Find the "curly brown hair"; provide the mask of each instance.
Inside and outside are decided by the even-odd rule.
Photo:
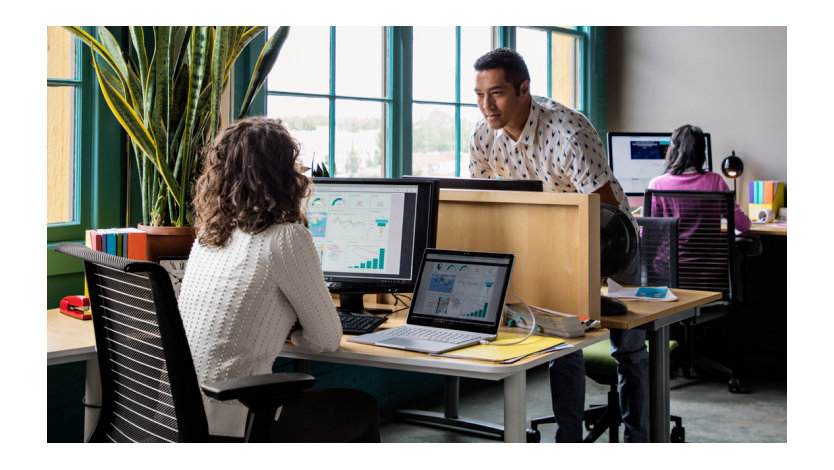
[[[301,173],[297,162],[299,147],[280,120],[258,117],[251,117],[236,121],[221,132],[206,150],[204,171],[197,181],[194,203],[195,219],[194,227],[200,245],[222,247],[226,245],[233,231],[237,228],[246,233],[255,234],[263,231],[273,224],[302,222],[307,227],[307,221],[301,207],[303,199],[309,195],[310,180]]]

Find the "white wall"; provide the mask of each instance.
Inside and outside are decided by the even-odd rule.
[[[747,181],[769,179],[787,181],[787,40],[786,27],[618,27],[609,29],[608,131],[669,132],[683,124],[698,125],[712,136],[713,168],[719,173],[722,160],[734,150],[744,163],[744,172],[738,183],[740,206],[747,211]]]

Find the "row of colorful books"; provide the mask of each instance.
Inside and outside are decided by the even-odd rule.
[[[780,181],[751,181],[749,184],[749,202],[753,204],[781,204],[784,197],[784,183]]]
[[[147,233],[135,228],[112,228],[108,229],[101,229],[87,230],[85,237],[85,244],[94,250],[136,260],[147,260]]]
[[[779,181],[751,181],[749,184],[749,191],[748,195],[749,201],[748,214],[751,220],[760,220],[762,211],[773,213],[772,218],[778,213],[780,208],[785,206],[785,186],[783,182]]]

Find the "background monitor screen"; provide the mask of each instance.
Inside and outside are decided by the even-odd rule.
[[[341,310],[363,310],[362,295],[370,293],[412,292],[425,248],[435,247],[438,197],[436,180],[415,178],[401,179],[366,178],[313,178],[314,188],[306,204],[306,215],[328,287],[332,293],[340,294]]]
[[[664,175],[666,151],[670,143],[671,133],[608,132],[608,143],[609,163],[614,175],[617,179],[627,195],[633,196],[642,195],[653,177]],[[712,172],[711,143],[710,134],[705,132],[706,148],[706,157],[704,169]]]

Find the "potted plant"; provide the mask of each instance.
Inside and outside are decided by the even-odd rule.
[[[201,149],[216,136],[221,122],[221,97],[226,89],[233,65],[244,49],[264,28],[244,26],[182,26],[130,27],[130,47],[125,51],[106,27],[97,27],[97,39],[79,27],[65,27],[91,48],[94,68],[101,91],[110,109],[128,135],[138,171],[141,190],[142,223],[139,228],[149,232],[179,230],[185,231],[189,239],[184,253],[166,253],[162,254],[186,254],[193,240],[191,202],[194,184],[201,168]],[[270,37],[259,56],[238,116],[244,116],[275,62],[289,32],[289,27],[283,26]]]

